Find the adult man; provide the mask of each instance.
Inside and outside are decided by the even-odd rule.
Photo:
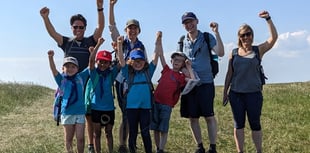
[[[192,62],[192,67],[196,76],[200,79],[200,83],[193,88],[188,94],[181,97],[181,117],[189,118],[190,124],[191,129],[195,140],[198,145],[198,150],[197,148],[196,153],[205,153],[205,149],[203,145],[200,126],[199,117],[203,116],[207,124],[208,129],[208,133],[210,144],[209,153],[216,153],[217,122],[214,116],[214,110],[213,106],[215,93],[215,89],[213,79],[212,68],[210,62],[211,59],[208,47],[208,43],[214,53],[221,57],[224,56],[224,49],[223,44],[218,31],[218,24],[214,22],[211,23],[210,26],[215,36],[209,34],[209,43],[206,42],[203,33],[197,29],[198,19],[193,12],[186,12],[182,17],[182,23],[187,33],[183,42],[183,51]]]

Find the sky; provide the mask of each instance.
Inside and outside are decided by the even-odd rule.
[[[215,80],[215,85],[223,85],[227,68],[228,56],[232,49],[237,47],[237,32],[239,27],[245,23],[250,25],[254,30],[254,44],[256,45],[266,41],[270,35],[268,30],[266,21],[258,17],[258,13],[264,10],[268,11],[277,29],[279,37],[275,45],[268,53],[264,55],[262,63],[264,67],[268,79],[266,83],[277,83],[300,82],[310,81],[310,73],[309,69],[310,63],[310,22],[309,18],[310,14],[309,4],[309,0],[281,1],[260,0],[255,1],[243,0],[236,0],[232,1],[222,0],[211,1],[207,0],[119,0],[115,7],[115,18],[117,26],[122,35],[125,34],[123,30],[127,20],[134,18],[140,21],[141,31],[139,38],[145,45],[150,60],[154,50],[155,35],[157,31],[163,31],[163,46],[167,63],[169,63],[171,53],[177,49],[177,42],[180,36],[186,33],[181,22],[181,17],[184,12],[190,11],[195,13],[199,20],[198,29],[202,31],[212,32],[208,24],[213,21],[219,23],[219,30],[225,49],[225,56],[221,58],[219,63],[220,71]],[[11,82],[36,84],[55,89],[57,87],[48,64],[47,51],[51,49],[55,50],[55,59],[57,68],[61,71],[63,53],[54,40],[48,35],[39,12],[42,7],[46,7],[50,8],[50,19],[57,32],[66,36],[72,36],[72,32],[70,28],[69,20],[71,16],[78,13],[83,15],[87,20],[88,24],[85,34],[87,36],[91,35],[97,25],[97,13],[96,0],[30,0],[26,1],[18,0],[3,0],[0,6],[0,17],[2,20],[0,26],[0,40],[1,44],[0,53],[0,82]],[[111,40],[108,28],[108,22],[109,0],[104,0],[105,29],[102,36],[106,40],[100,49],[111,50]],[[162,68],[159,62],[152,80],[155,84],[160,76],[160,72]]]

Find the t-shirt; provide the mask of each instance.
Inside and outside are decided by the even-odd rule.
[[[91,101],[91,109],[102,111],[110,111],[115,109],[114,102],[114,100],[112,90],[113,83],[116,76],[118,72],[118,70],[116,66],[114,66],[111,70],[109,74],[106,76],[105,77],[99,76],[99,75],[96,69],[91,70],[90,77],[90,81],[93,81],[94,84],[97,77],[98,81],[95,87],[95,93]],[[103,80],[101,83],[100,78],[101,77]]]
[[[172,107],[174,107],[177,102],[178,102],[180,94],[182,88],[186,85],[185,76],[184,74],[180,72],[176,72],[171,69],[170,69],[168,65],[166,65],[162,71],[162,75],[161,76],[158,84],[156,89],[154,93],[155,98],[155,102],[158,103],[168,105]]]
[[[84,96],[84,87],[86,80],[89,76],[89,70],[87,67],[85,70],[77,74],[74,80],[76,82],[77,88],[77,92],[78,96],[77,97],[77,101],[69,105],[68,104],[69,99],[71,94],[73,85],[72,81],[67,80],[64,76],[59,73],[54,77],[55,80],[59,88],[61,88],[63,91],[63,99],[61,104],[62,115],[82,115],[86,113],[85,107]]]
[[[135,84],[131,86],[127,95],[127,103],[126,108],[129,109],[140,109],[138,108],[146,109],[150,109],[151,107],[152,99],[151,101],[151,96],[150,85],[147,83],[143,84]],[[147,77],[144,71],[136,71],[134,75],[133,82],[133,83],[142,82],[148,82]],[[123,75],[127,81],[128,79],[129,81],[129,73],[128,68],[130,67],[126,64],[121,70]],[[147,70],[148,72],[149,70],[150,79],[151,79],[153,75],[156,68],[156,64],[155,66],[151,61]]]
[[[60,46],[59,46],[64,52],[64,56],[70,56],[74,57],[78,60],[79,66],[79,72],[83,71],[86,67],[88,67],[90,53],[89,52],[89,47],[91,46],[95,46],[96,44],[96,40],[94,40],[93,34],[92,36],[83,38],[84,39],[80,41],[67,37],[63,36],[63,44]]]

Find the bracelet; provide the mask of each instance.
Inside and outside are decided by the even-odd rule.
[[[103,11],[103,8],[98,8],[97,10],[98,12]]]
[[[266,22],[267,21],[271,19],[270,15],[269,17],[265,18]]]

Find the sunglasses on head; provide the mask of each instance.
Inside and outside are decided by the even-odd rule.
[[[84,26],[73,26],[74,29],[80,29],[82,30],[86,27]]]
[[[247,32],[243,34],[240,34],[241,39],[242,38],[246,36],[248,37],[252,35],[252,32]]]

